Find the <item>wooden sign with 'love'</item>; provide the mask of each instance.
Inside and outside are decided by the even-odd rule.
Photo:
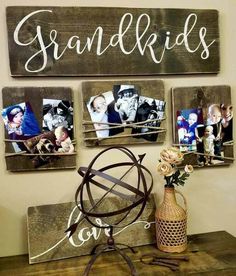
[[[95,245],[106,242],[109,235],[109,228],[102,229],[92,226],[86,219],[82,220],[79,224],[75,233],[69,239],[69,232],[65,233],[65,231],[71,225],[83,218],[83,214],[78,209],[74,202],[28,207],[27,219],[28,223],[29,261],[30,264],[84,255],[89,255]],[[152,194],[141,216],[136,221],[129,225],[122,227],[114,227],[113,237],[116,243],[126,244],[133,247],[148,244],[155,243],[155,202]],[[128,203],[120,198],[112,197],[104,198],[103,205],[105,209],[110,209],[123,207]],[[135,207],[129,214],[125,220],[132,221],[139,208]],[[96,223],[101,226],[105,226],[106,222],[96,217]],[[86,206],[86,201],[83,202]]]
[[[7,7],[7,19],[10,68],[12,76],[92,76],[147,75],[176,74],[218,73],[220,68],[219,63],[219,40],[218,11],[214,10],[172,9],[155,9],[88,7]]]

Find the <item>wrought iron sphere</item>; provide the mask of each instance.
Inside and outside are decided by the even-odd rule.
[[[98,228],[107,228],[107,226],[97,224],[90,218],[99,218],[102,220],[120,215],[122,214],[122,218],[120,218],[113,224],[109,223],[109,226],[118,226],[121,221],[125,220],[128,215],[135,207],[140,206],[140,209],[134,217],[130,221],[126,222],[126,225],[133,223],[142,213],[145,207],[147,199],[151,192],[153,185],[153,180],[151,172],[146,167],[141,164],[144,155],[140,155],[138,161],[135,156],[130,150],[125,147],[113,147],[115,146],[104,149],[94,157],[94,158],[87,167],[79,167],[78,173],[83,177],[82,181],[77,190],[75,195],[75,199],[78,209],[82,212],[89,223]],[[105,152],[118,150],[125,154],[131,160],[126,162],[120,162],[108,165],[97,170],[93,168],[94,164]],[[132,203],[117,210],[113,210],[105,212],[98,208],[101,203],[107,194],[112,194]],[[132,168],[136,168],[137,172],[137,180],[136,187],[121,180]],[[120,168],[126,166],[130,167],[120,179],[116,178],[105,172],[114,168]],[[95,200],[91,191],[92,185],[104,190],[105,194],[99,199]],[[95,179],[96,176],[103,180],[109,181],[114,184],[110,188],[99,181]],[[90,205],[89,209],[84,203],[84,194],[87,193]],[[121,187],[127,191],[127,193],[123,193],[114,189],[116,187],[114,186]],[[147,186],[147,182],[144,172],[150,176],[150,182]],[[132,193],[131,197],[128,193]]]

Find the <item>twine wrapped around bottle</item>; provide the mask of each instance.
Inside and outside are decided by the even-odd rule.
[[[164,199],[162,203],[156,212],[156,228],[157,246],[161,251],[168,252],[175,252],[179,253],[183,251],[187,248],[187,206],[185,197],[178,191],[171,187],[165,187]],[[180,194],[183,198],[185,206],[185,210],[179,205],[178,205],[176,201],[175,193]]]

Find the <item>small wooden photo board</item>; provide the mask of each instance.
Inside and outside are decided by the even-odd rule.
[[[118,81],[97,81],[83,82],[82,86],[83,106],[83,127],[84,139],[86,146],[122,145],[129,144],[158,143],[164,143],[166,133],[165,112],[165,97],[163,80],[142,80],[134,81],[120,80]]]
[[[184,154],[184,161],[183,165],[187,164],[191,164],[197,167],[211,167],[228,165],[233,162],[234,158],[233,153],[233,107],[231,103],[231,86],[221,85],[219,86],[214,86],[180,87],[172,89],[172,98],[173,140],[173,145],[179,147]]]
[[[2,91],[3,105],[1,116],[5,126],[5,157],[7,170],[14,171],[24,171],[56,169],[71,169],[76,167],[76,157],[74,135],[73,112],[73,106],[72,93],[70,88],[64,87],[5,87]]]
[[[92,226],[85,218],[80,222],[75,233],[69,239],[68,234],[70,232],[65,233],[69,226],[83,218],[83,214],[78,209],[74,202],[29,207],[27,214],[28,237],[29,259],[30,264],[49,261],[90,254],[95,245],[107,242],[109,234],[109,228],[102,229]],[[121,243],[132,247],[142,245],[155,243],[155,205],[154,196],[151,195],[141,215],[136,221],[129,225],[122,227],[114,227],[113,235],[116,243]],[[126,201],[117,197],[106,197],[104,201],[105,210],[115,208],[122,208],[128,205]],[[129,215],[123,222],[125,226],[125,220],[132,221],[137,214],[134,208]],[[101,218],[96,218],[98,225],[105,225]],[[87,201],[84,201],[86,207]]]

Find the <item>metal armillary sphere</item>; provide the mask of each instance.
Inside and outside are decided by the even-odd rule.
[[[85,269],[84,275],[88,275],[91,267],[99,255],[108,249],[114,249],[125,259],[131,270],[131,275],[137,275],[135,268],[130,259],[118,246],[121,245],[114,242],[113,235],[113,228],[122,227],[132,224],[142,213],[146,205],[147,200],[151,192],[153,185],[153,179],[150,171],[144,166],[141,163],[145,155],[140,155],[138,160],[129,149],[119,146],[121,147],[109,147],[97,154],[87,167],[80,167],[78,173],[83,177],[82,181],[77,190],[75,196],[76,205],[83,215],[83,219],[85,219],[92,225],[98,228],[110,228],[107,244],[100,244],[95,246],[92,251],[93,256]],[[95,164],[99,163],[100,159],[107,151],[112,156],[116,150],[123,153],[130,159],[127,161],[114,163],[98,169],[95,169]],[[104,203],[106,195],[111,195],[121,198],[125,204],[121,208],[112,210],[104,210]],[[122,180],[132,169],[136,169],[136,182],[134,186]],[[126,170],[119,179],[109,174],[112,169]],[[94,187],[99,188],[105,192],[99,199],[95,199],[92,190]],[[74,233],[81,220],[70,226],[66,231],[70,231],[70,236]],[[97,223],[97,218],[101,219],[103,224]],[[128,219],[132,216],[128,216],[131,212],[135,212],[131,219]],[[85,204],[84,198],[88,198],[88,203]],[[146,182],[147,175],[149,175],[149,183]],[[133,252],[135,251],[130,247],[125,245],[127,247]],[[103,208],[98,207],[103,206]]]

